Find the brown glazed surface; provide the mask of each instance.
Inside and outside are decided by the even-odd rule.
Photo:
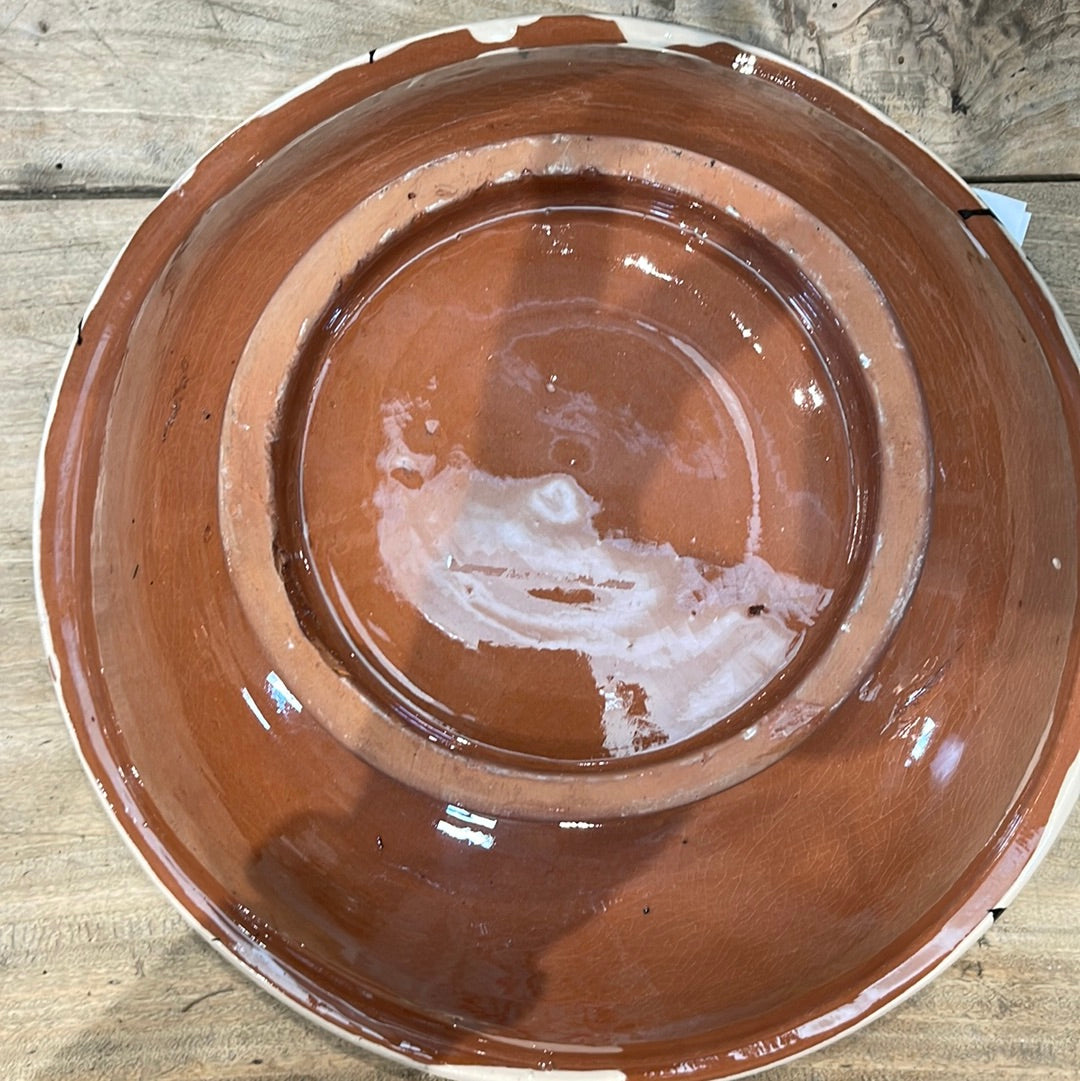
[[[58,396],[44,458],[39,573],[59,684],[81,751],[120,823],[156,876],[205,930],[288,998],[346,1033],[419,1062],[723,1077],[781,1059],[852,1027],[936,967],[995,906],[1032,855],[1080,742],[1075,706],[1078,378],[1048,301],[994,219],[974,215],[971,192],[898,132],[827,84],[729,44],[660,52],[626,47],[612,21],[566,17],[522,26],[509,49],[454,31],[342,71],[235,132],[166,197],[134,239],[82,328]]]

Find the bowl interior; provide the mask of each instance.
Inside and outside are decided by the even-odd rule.
[[[608,20],[547,19],[519,28],[512,49],[451,32],[340,72],[238,130],[162,202],[120,260],[71,355],[44,452],[39,574],[58,683],[82,753],[121,825],[164,886],[213,938],[292,1001],[348,1035],[426,1065],[618,1070],[635,1077],[672,1068],[705,1079],[765,1065],[850,1028],[929,974],[986,917],[1028,860],[1080,745],[1070,694],[1075,671],[1077,377],[1069,346],[1040,287],[994,220],[963,217],[971,192],[876,115],[807,73],[725,42],[675,52],[625,46]]]

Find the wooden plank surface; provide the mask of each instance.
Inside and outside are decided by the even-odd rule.
[[[165,0],[132,4],[129,0],[7,0],[0,18],[0,131],[0,192],[159,190],[244,117],[302,80],[383,43],[450,23],[537,10],[529,0],[445,0],[421,6],[398,0],[346,5],[333,0]],[[1080,5],[1076,0],[958,3],[936,0],[833,0],[712,3],[707,0],[593,0],[592,8],[701,25],[782,53],[825,73],[880,107],[967,176],[1080,174]],[[557,0],[539,7],[573,11],[575,6]]]
[[[321,1081],[401,1075],[299,1019],[247,981],[194,936],[139,870],[103,813],[74,756],[49,686],[36,626],[30,560],[30,510],[35,456],[51,388],[81,311],[119,246],[152,204],[144,200],[43,200],[0,203],[0,398],[6,409],[0,436],[0,548],[0,679],[7,705],[0,735],[0,1077],[22,1081],[149,1078],[303,1078]],[[841,1043],[775,1073],[777,1081],[863,1079],[1076,1078],[1080,1073],[1080,816],[1074,815],[1054,851],[1019,899],[970,954],[899,1010]],[[1076,327],[1080,327],[1080,184],[998,185],[1030,201],[1035,215],[1027,248]]]
[[[153,203],[147,199],[87,196],[159,190],[244,115],[324,67],[393,38],[465,19],[520,10],[525,4],[448,2],[418,8],[398,0],[348,6],[324,0],[126,3],[117,0],[5,0],[0,16],[0,457],[0,679],[6,708],[0,726],[0,1078],[21,1081],[119,1079],[401,1079],[408,1071],[384,1065],[291,1014],[209,950],[185,925],[139,870],[103,813],[79,767],[48,684],[34,610],[30,541],[34,464],[51,388],[81,312],[116,251]],[[641,14],[708,25],[806,61],[878,103],[969,175],[1080,174],[1080,4],[1055,1],[950,6],[919,2],[732,3],[670,2],[638,5]],[[848,1039],[769,1075],[779,1081],[960,1081],[986,1077],[1025,1081],[1080,1078],[1080,815],[1074,814],[1054,851],[1018,900],[969,954],[898,1010]],[[1035,215],[1026,249],[1055,292],[1074,328],[1080,329],[1080,189],[1080,182],[993,184],[1030,202]]]

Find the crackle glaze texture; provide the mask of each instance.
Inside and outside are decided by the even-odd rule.
[[[717,1078],[772,1064],[846,1031],[903,994],[951,954],[1010,890],[1038,845],[1080,744],[1076,704],[1078,375],[1053,307],[1015,248],[961,182],[883,120],[817,78],[727,42],[653,49],[625,42],[635,23],[554,17],[519,26],[513,38],[450,31],[341,70],[239,128],[170,192],[133,239],[82,326],[58,394],[42,462],[39,576],[54,673],[81,752],[116,818],[156,877],[200,926],[286,998],[347,1035],[436,1070],[491,1066]]]

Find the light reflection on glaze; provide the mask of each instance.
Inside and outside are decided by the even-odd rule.
[[[486,850],[494,847],[495,841],[494,835],[470,827],[457,825],[440,819],[436,827],[437,831],[445,835],[473,846],[479,847]]]
[[[477,468],[460,447],[452,449],[440,469],[435,456],[413,450],[404,439],[408,424],[422,419],[425,402],[394,400],[383,407],[384,445],[376,463],[381,478],[375,493],[382,583],[448,636],[467,645],[574,651],[587,658],[602,702],[603,743],[609,755],[623,756],[693,735],[746,702],[784,667],[832,592],[776,570],[753,552],[760,527],[755,508],[743,561],[724,568],[678,554],[670,544],[643,543],[619,536],[601,536],[592,522],[602,507],[566,472],[521,478],[498,477]],[[743,439],[753,439],[744,418],[728,406]]]
[[[793,389],[792,398],[796,406],[800,408],[817,410],[823,407],[825,403],[825,397],[817,383],[811,380],[806,387],[797,386]]]
[[[452,804],[448,804],[445,809],[446,814],[461,821],[493,830],[497,823],[497,819],[481,815]]]
[[[497,824],[497,819],[477,814],[455,805],[449,803],[445,808],[446,817],[458,820],[454,823],[442,818],[436,825],[436,831],[457,840],[487,850],[495,845],[494,829]]]
[[[650,276],[666,282],[682,285],[684,281],[675,275],[661,270],[644,254],[624,256],[623,266],[628,268],[633,267]]]
[[[921,725],[915,733],[912,725],[914,736],[912,747],[904,763],[906,769],[923,758],[929,746],[937,725],[932,717],[924,717]]]
[[[948,736],[943,740],[939,749],[929,763],[930,774],[939,786],[945,786],[950,780],[958,767],[965,748],[964,741],[956,736]]]
[[[747,560],[759,549],[761,534],[761,495],[759,466],[752,425],[738,396],[729,384],[695,347],[673,336],[665,335],[668,341],[689,360],[710,385],[723,405],[742,443],[750,476],[752,505],[750,514],[746,553]]]
[[[756,55],[746,52],[739,52],[732,63],[733,70],[746,75],[752,75],[756,68]]]
[[[278,713],[282,716],[287,716],[290,711],[297,713],[303,712],[303,706],[276,672],[270,671],[266,678],[266,687],[267,693],[273,702]]]
[[[255,702],[247,687],[241,687],[241,694],[246,704],[263,729],[270,732],[271,726]]]

